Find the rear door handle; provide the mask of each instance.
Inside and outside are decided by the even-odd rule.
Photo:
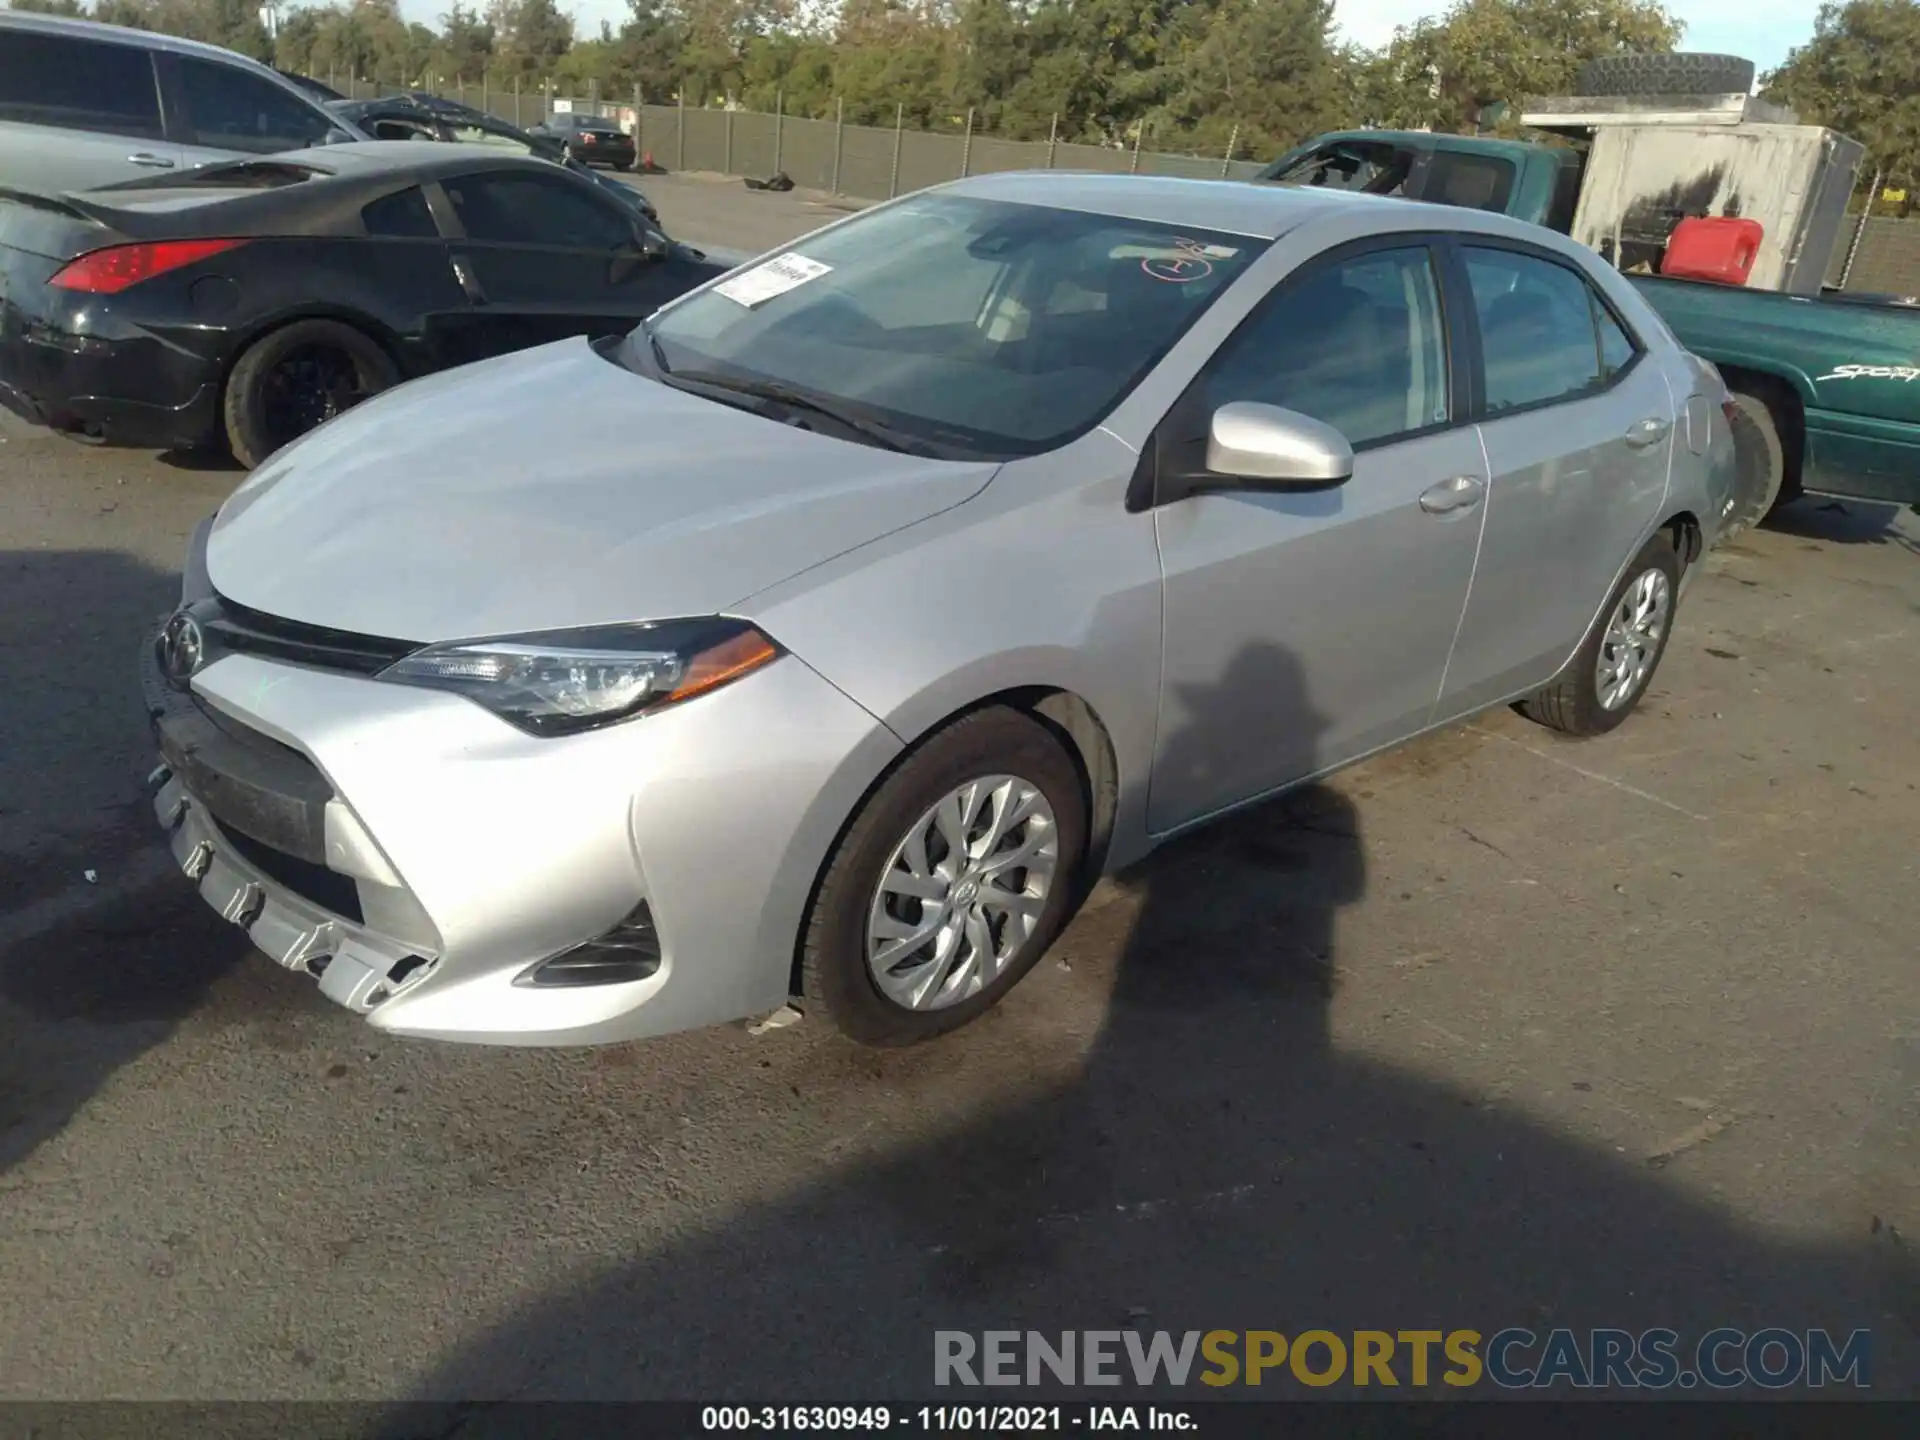
[[[1651,417],[1638,422],[1627,431],[1627,443],[1636,448],[1644,448],[1656,444],[1665,438],[1671,429],[1671,422],[1663,418]]]
[[[468,258],[461,255],[455,255],[452,259],[452,267],[457,279],[468,299],[477,305],[483,305],[487,303],[484,291]]]
[[[175,168],[175,160],[149,152],[136,152],[127,156],[127,160],[134,165],[149,168],[168,169]]]
[[[1429,514],[1445,514],[1471,509],[1479,503],[1485,492],[1485,483],[1478,476],[1464,475],[1454,477],[1432,486],[1419,496],[1420,507]]]

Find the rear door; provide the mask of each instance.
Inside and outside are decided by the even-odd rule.
[[[181,148],[167,139],[152,52],[140,46],[8,27],[0,28],[0,186],[50,194],[94,188],[178,168],[182,161]]]
[[[1658,515],[1667,489],[1676,418],[1672,390],[1640,340],[1569,258],[1519,242],[1478,240],[1460,247],[1450,284],[1467,293],[1451,308],[1476,326],[1482,400],[1480,429],[1491,473],[1491,493],[1474,584],[1448,672],[1440,717],[1476,711],[1550,679],[1576,648],[1619,574]]]
[[[625,333],[668,298],[671,266],[640,260],[635,217],[591,186],[559,169],[516,167],[476,172],[443,181],[440,187],[451,223],[453,264],[474,310],[467,337],[471,360],[574,336]]]
[[[455,275],[448,243],[440,232],[424,191],[416,184],[365,204],[360,215],[368,238],[379,243],[374,253],[379,293],[391,307],[386,316],[399,345],[403,370],[414,375],[454,365],[468,358],[468,335],[474,311]]]
[[[331,115],[294,89],[237,65],[194,56],[163,54],[158,57],[161,80],[171,111],[171,131],[180,141],[184,165],[195,166],[231,159],[236,155],[282,153],[324,144],[337,127]]]

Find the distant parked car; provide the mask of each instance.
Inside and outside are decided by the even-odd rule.
[[[0,185],[43,193],[95,188],[158,172],[180,171],[249,154],[272,154],[367,138],[348,120],[325,109],[312,95],[270,68],[221,48],[165,35],[22,11],[0,10]]]
[[[563,342],[430,380],[352,413],[253,476],[194,538],[180,603],[145,660],[161,755],[154,807],[176,858],[206,901],[276,959],[382,1031],[476,1042],[574,1044],[629,1040],[799,1005],[867,1044],[918,1042],[978,1018],[1032,969],[1095,880],[1188,829],[1498,704],[1579,736],[1614,729],[1646,695],[1733,481],[1726,387],[1679,346],[1635,287],[1572,241],[1494,214],[1226,182],[1048,172],[974,177],[853,216],[667,306],[621,342]]]
[[[619,171],[630,171],[638,160],[634,138],[612,120],[588,115],[561,113],[550,116],[543,124],[532,127],[532,134],[557,138],[572,158],[588,164],[606,164]]]
[[[634,186],[612,178],[568,156],[564,144],[556,137],[535,135],[492,115],[462,107],[450,108],[423,105],[415,94],[362,101],[342,101],[331,107],[377,140],[427,140],[496,146],[514,153],[536,155],[563,164],[601,186],[611,196],[658,224],[657,212],[645,195]]]
[[[223,440],[250,467],[324,420],[408,377],[571,335],[620,334],[667,300],[726,268],[667,237],[591,182],[546,161],[447,145],[364,142],[296,156],[259,158],[122,187],[50,197],[0,189],[0,401],[39,423],[94,440],[158,448],[194,447]]]

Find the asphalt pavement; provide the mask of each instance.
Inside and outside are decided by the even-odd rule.
[[[856,1051],[814,1020],[754,1037],[743,1025],[596,1051],[498,1051],[383,1038],[249,950],[166,863],[141,793],[151,759],[134,676],[134,650],[172,597],[186,536],[239,479],[213,462],[86,448],[0,418],[0,1293],[0,1398],[912,1398],[931,1390],[934,1330],[1670,1327],[1873,1331],[1872,1395],[1920,1397],[1920,1013],[1914,915],[1920,895],[1920,514],[1809,499],[1707,560],[1646,703],[1611,737],[1570,743],[1501,710],[1181,843],[1099,892],[1050,957],[983,1023],[908,1054]],[[675,176],[644,181],[676,236],[758,250],[845,213],[831,202]]]

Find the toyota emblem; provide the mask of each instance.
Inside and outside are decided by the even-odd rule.
[[[160,665],[165,676],[177,685],[184,686],[204,661],[204,636],[196,618],[182,610],[171,617],[161,632],[158,645]]]

